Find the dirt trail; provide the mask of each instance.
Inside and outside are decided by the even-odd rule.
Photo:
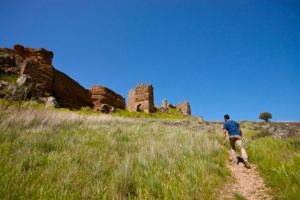
[[[219,199],[223,200],[228,199],[235,199],[235,194],[241,196],[246,199],[249,200],[259,200],[263,199],[266,200],[270,200],[273,198],[268,194],[269,188],[267,188],[262,177],[260,176],[258,171],[256,165],[250,162],[251,168],[252,169],[247,169],[243,163],[241,162],[237,165],[232,164],[231,162],[227,162],[226,165],[229,169],[231,173],[232,177],[232,181],[229,182],[225,185],[220,193]],[[230,155],[230,151],[227,151],[228,155]]]

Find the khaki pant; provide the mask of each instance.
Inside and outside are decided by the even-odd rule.
[[[230,144],[231,148],[231,153],[233,161],[234,160],[238,159],[237,158],[235,147],[235,142],[238,145],[241,151],[242,157],[247,160],[248,158],[246,151],[243,146],[243,144],[241,136],[236,135],[234,136],[230,136],[229,139]]]

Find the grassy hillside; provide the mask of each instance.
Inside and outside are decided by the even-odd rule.
[[[300,123],[278,123],[254,123],[248,124],[248,136],[245,144],[251,161],[257,164],[262,175],[266,181],[267,185],[271,187],[275,199],[284,199],[288,200],[295,199],[299,199],[300,183]]]
[[[174,113],[170,115],[159,114],[147,115],[143,113],[130,113],[119,111],[118,116],[99,114],[86,110],[75,112],[29,107],[11,106],[6,109],[0,109],[0,199],[7,199],[218,199],[216,193],[230,177],[229,171],[224,167],[228,156],[220,146],[222,124],[209,122],[198,123],[197,121],[183,119]],[[300,188],[300,153],[299,124],[261,123],[241,122],[244,133],[244,142],[251,162],[257,164],[263,177],[271,188],[275,199],[297,199]],[[280,139],[275,139],[278,135],[284,137]]]
[[[162,120],[149,119],[125,118],[107,115],[81,114],[70,112],[37,108],[21,109],[10,107],[6,110],[1,112],[0,143],[0,194],[1,199],[90,199],[216,199],[211,195],[229,175],[227,169],[224,168],[224,153],[218,146],[216,140],[217,136],[214,132],[208,132],[197,127],[192,127],[184,125],[178,126],[165,126]]]

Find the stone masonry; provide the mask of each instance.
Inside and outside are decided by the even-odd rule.
[[[191,115],[191,111],[189,102],[186,101],[184,102],[179,103],[176,107],[176,111],[177,110],[181,111],[184,115]]]
[[[128,97],[128,104],[127,109],[130,111],[143,111],[147,113],[151,113],[155,111],[154,102],[153,88],[152,85],[144,84],[139,84],[135,89],[131,89],[129,92]]]
[[[162,107],[165,109],[167,109],[167,101],[168,100],[164,99],[162,101]]]
[[[125,99],[120,95],[108,88],[103,86],[93,85],[90,89],[91,96],[92,100],[94,106],[93,107],[94,110],[97,110],[101,108],[103,104],[106,104],[115,107],[113,108],[125,109],[126,105],[125,104]]]

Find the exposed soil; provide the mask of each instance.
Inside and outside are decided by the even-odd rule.
[[[226,183],[219,195],[219,199],[223,200],[228,199],[243,199],[235,197],[242,197],[248,200],[262,200],[260,199],[269,200],[273,198],[267,193],[271,190],[265,185],[263,178],[260,175],[257,169],[257,166],[250,161],[251,169],[247,169],[243,163],[239,162],[237,166],[228,161],[226,165],[230,171],[233,179]],[[226,152],[230,155],[229,151]],[[239,160],[242,161],[241,157]]]

